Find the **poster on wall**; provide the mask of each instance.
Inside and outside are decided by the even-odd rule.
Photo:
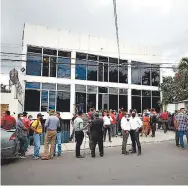
[[[3,114],[3,112],[10,110],[9,109],[9,104],[1,104],[1,114],[0,118],[2,118]]]

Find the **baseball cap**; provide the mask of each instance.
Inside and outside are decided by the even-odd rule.
[[[38,112],[37,117],[43,117],[44,115],[43,116],[40,112],[39,114]]]
[[[23,116],[26,116],[28,113],[24,111],[23,114]]]

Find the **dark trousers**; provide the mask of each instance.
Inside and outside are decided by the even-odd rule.
[[[92,137],[91,144],[91,153],[92,157],[95,157],[95,149],[97,144],[98,144],[100,156],[103,156],[104,152],[103,141],[103,135],[99,136],[98,138],[94,139]]]
[[[125,131],[122,131],[123,135],[122,149],[122,153],[125,154],[126,152],[126,148],[129,135],[129,131],[127,134]]]
[[[131,130],[130,133],[132,144],[132,151],[135,152],[136,152],[136,145],[137,143],[138,151],[140,154],[141,152],[141,145],[139,139],[139,132],[136,132],[136,130]]]
[[[80,148],[82,144],[84,138],[84,134],[83,131],[75,131],[76,146],[76,157],[79,156],[80,156]]]
[[[104,141],[106,141],[106,134],[108,130],[109,141],[111,141],[111,126],[110,125],[106,125],[104,128]]]
[[[19,152],[21,155],[21,156],[25,156],[25,153],[27,149],[26,148],[27,140],[27,136],[19,138],[20,143],[20,147]]]
[[[73,141],[72,140],[74,136],[74,134],[75,132],[73,128],[69,141]]]
[[[168,120],[162,120],[163,125],[164,133],[166,133],[168,129]]]
[[[152,124],[151,122],[152,135],[154,137],[155,137],[156,125],[157,124],[153,122]]]
[[[180,145],[179,144],[179,139],[178,130],[175,130],[175,136],[176,146]]]

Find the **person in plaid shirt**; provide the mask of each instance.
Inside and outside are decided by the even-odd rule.
[[[187,131],[188,123],[188,119],[186,115],[184,113],[184,108],[182,108],[181,107],[180,112],[178,115],[177,114],[175,118],[177,122],[178,131],[178,135],[180,140],[180,145],[183,150],[184,148],[184,144],[183,137],[185,133],[186,129]]]

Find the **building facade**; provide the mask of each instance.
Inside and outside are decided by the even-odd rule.
[[[110,42],[98,38],[98,43],[96,38],[89,36],[82,36],[78,34],[71,33],[67,31],[55,30],[43,27],[25,24],[23,39],[23,67],[27,70],[22,74],[23,86],[25,90],[24,99],[24,110],[34,115],[39,112],[46,113],[50,110],[61,111],[66,119],[71,119],[76,104],[83,112],[87,112],[89,108],[94,107],[98,110],[103,109],[112,109],[117,110],[122,107],[128,110],[132,108],[140,112],[147,108],[154,108],[159,111],[158,103],[160,100],[160,94],[158,87],[161,79],[160,70],[160,60],[156,57],[154,57],[152,51],[149,55],[144,49],[145,55],[139,55],[135,56],[134,54],[127,55],[128,51],[126,47],[121,46],[121,59],[118,58],[115,42]],[[133,49],[129,47],[131,52]]]

